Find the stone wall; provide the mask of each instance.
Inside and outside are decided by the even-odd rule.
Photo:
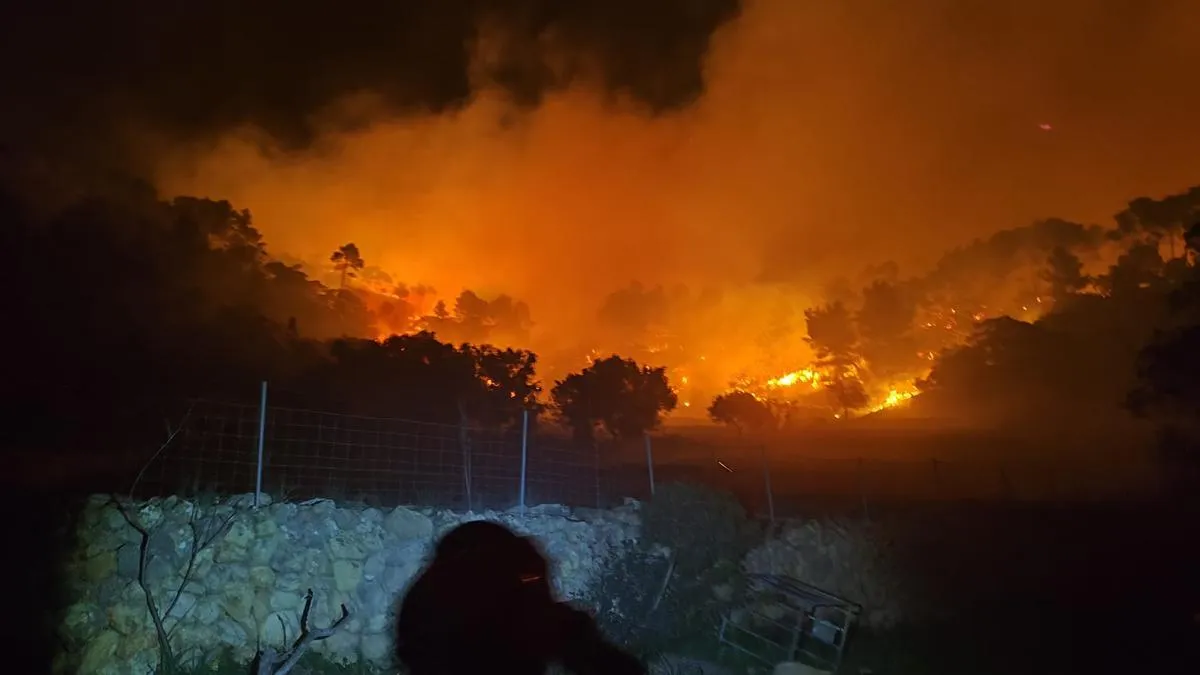
[[[295,639],[306,590],[315,594],[309,624],[322,628],[337,617],[344,602],[352,617],[330,638],[315,645],[330,660],[387,662],[391,645],[389,623],[399,596],[423,564],[434,540],[459,522],[487,518],[537,537],[554,564],[556,590],[569,599],[584,593],[606,559],[634,541],[639,531],[635,505],[608,511],[538,507],[529,509],[525,516],[489,512],[466,516],[436,509],[341,507],[326,499],[249,508],[249,498],[242,497],[207,506],[172,498],[131,505],[126,510],[152,534],[147,548],[146,579],[162,614],[170,610],[163,622],[182,658],[193,657],[227,646],[237,658],[251,659],[259,644],[280,646]],[[77,532],[77,548],[65,571],[69,599],[61,629],[67,649],[56,668],[59,672],[120,674],[153,672],[158,653],[154,628],[138,578],[142,536],[106,496],[89,501]],[[192,561],[193,534],[218,531],[223,532]]]
[[[328,500],[271,504],[253,508],[247,495],[205,505],[174,498],[127,505],[123,513],[106,497],[92,498],[82,514],[75,551],[65,570],[68,598],[60,629],[67,649],[57,665],[58,672],[119,674],[152,672],[158,655],[154,628],[138,578],[142,535],[129,523],[128,515],[149,531],[145,578],[181,657],[195,657],[227,646],[237,658],[250,659],[260,644],[280,646],[295,639],[306,590],[315,594],[309,625],[321,628],[336,619],[344,602],[352,617],[315,650],[334,661],[386,664],[391,648],[390,621],[400,595],[427,558],[434,540],[458,523],[480,519],[496,520],[537,538],[554,564],[553,580],[561,597],[581,598],[609,560],[636,542],[640,528],[637,502],[610,511],[544,506],[530,508],[524,516],[501,511],[465,515],[437,509],[339,506]],[[777,534],[746,557],[746,571],[786,573],[864,604],[863,621],[877,624],[894,622],[904,612],[868,527],[812,520],[787,522]],[[220,532],[193,560],[194,540]]]

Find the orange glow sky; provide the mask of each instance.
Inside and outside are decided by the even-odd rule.
[[[1096,0],[982,2],[851,0],[832,2],[758,0],[716,36],[709,60],[707,94],[682,113],[651,119],[629,105],[605,103],[584,86],[553,96],[533,112],[513,113],[500,98],[486,95],[455,116],[397,119],[380,112],[363,131],[324,138],[320,151],[282,158],[263,154],[253,129],[231,134],[213,148],[175,152],[161,163],[157,181],[165,193],[220,197],[252,210],[273,252],[320,260],[341,243],[355,241],[367,259],[408,283],[430,283],[446,296],[468,286],[485,294],[506,292],[528,301],[542,330],[584,330],[602,295],[629,282],[737,285],[750,282],[768,265],[790,260],[790,273],[816,290],[826,278],[891,258],[913,274],[952,244],[1049,215],[1105,224],[1134,195],[1162,196],[1200,182],[1200,89],[1192,85],[1200,57],[1200,2],[1155,2],[1153,11],[1134,12],[1139,3]],[[371,116],[369,93],[342,109]]]

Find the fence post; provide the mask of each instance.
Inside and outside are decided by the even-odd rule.
[[[519,503],[521,516],[525,516],[526,504],[527,456],[529,412],[526,408],[523,412],[521,444],[521,461],[519,491]]]
[[[261,383],[259,419],[257,446],[256,480],[254,506],[258,507],[261,502],[263,470],[264,448],[268,383],[265,379]]]
[[[769,465],[767,457],[766,448],[765,444],[760,446],[760,450],[762,461],[766,493],[768,504],[768,512],[771,526],[775,525],[775,512]]]
[[[868,505],[866,480],[864,460],[860,457],[857,461],[858,471],[858,479],[861,503],[865,520],[869,523],[870,517]]]
[[[652,444],[651,438],[648,433],[644,433],[644,440],[649,482],[650,494],[652,498],[655,496],[655,483]]]

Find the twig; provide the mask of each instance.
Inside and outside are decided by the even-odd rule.
[[[189,521],[193,541],[187,565],[172,599],[168,605],[164,616],[169,617],[177,604],[193,574],[199,554],[213,544],[219,536],[225,532],[238,513],[234,510],[226,517],[220,520],[218,525],[209,531],[207,524],[203,531],[198,527],[196,513],[200,506],[194,506],[192,515]],[[169,633],[173,633],[180,622],[176,622]]]
[[[187,565],[171,600],[167,605],[165,612],[161,612],[145,577],[148,572],[150,544],[153,532],[134,515],[118,497],[112,496],[111,501],[129,525],[139,533],[141,539],[137,581],[146,599],[147,608],[155,628],[156,637],[160,646],[158,672],[170,674],[176,671],[179,663],[170,643],[170,636],[181,621],[176,622],[168,632],[164,622],[172,614],[193,574],[200,553],[211,546],[226,530],[238,513],[233,510],[228,517],[207,519],[205,527],[201,528],[197,525],[199,505],[195,506],[189,520],[193,534],[193,542]],[[217,526],[210,526],[215,521]]]
[[[184,414],[178,426],[172,430],[169,424],[167,425],[168,437],[142,466],[132,484],[129,491],[129,499],[133,500],[133,494],[138,484],[146,471],[153,462],[173,441],[185,425],[191,413],[194,404],[189,406],[187,410]]]
[[[291,649],[281,654],[271,647],[267,647],[259,656],[259,664],[257,670],[257,675],[287,675],[291,670],[297,664],[307,648],[314,642],[325,639],[333,635],[343,622],[347,620],[350,614],[345,604],[341,605],[342,614],[334,623],[325,629],[309,630],[308,621],[313,599],[313,591],[308,589],[301,617],[300,634]]]
[[[659,606],[664,597],[670,581],[673,575],[674,570],[676,563],[673,554],[669,559],[669,565],[660,586],[659,590],[651,607],[649,612],[654,612]]]

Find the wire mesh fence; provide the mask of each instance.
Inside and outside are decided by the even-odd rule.
[[[466,510],[501,509],[549,503],[605,508],[628,498],[650,498],[655,483],[682,481],[704,484],[734,493],[752,513],[766,517],[786,517],[831,511],[869,515],[892,507],[922,502],[971,501],[1070,501],[1155,496],[1161,485],[1155,465],[1064,465],[1047,462],[888,461],[784,456],[756,444],[698,445],[690,456],[654,461],[652,441],[591,444],[517,425],[501,429],[360,416],[273,406],[196,401],[169,444],[151,457],[139,456],[135,495],[262,492],[274,499],[329,498],[384,506],[415,504]]]
[[[506,508],[518,505],[522,488],[522,457],[525,453],[524,489],[527,504],[555,502],[584,505],[601,505],[595,454],[557,445],[517,430],[488,430],[475,427],[267,406],[263,415],[258,405],[199,401],[194,403],[170,446],[147,461],[135,493],[145,496],[173,493],[247,493],[259,490],[275,499],[331,498],[385,504],[423,504],[471,510]],[[260,428],[262,452],[259,463]]]

